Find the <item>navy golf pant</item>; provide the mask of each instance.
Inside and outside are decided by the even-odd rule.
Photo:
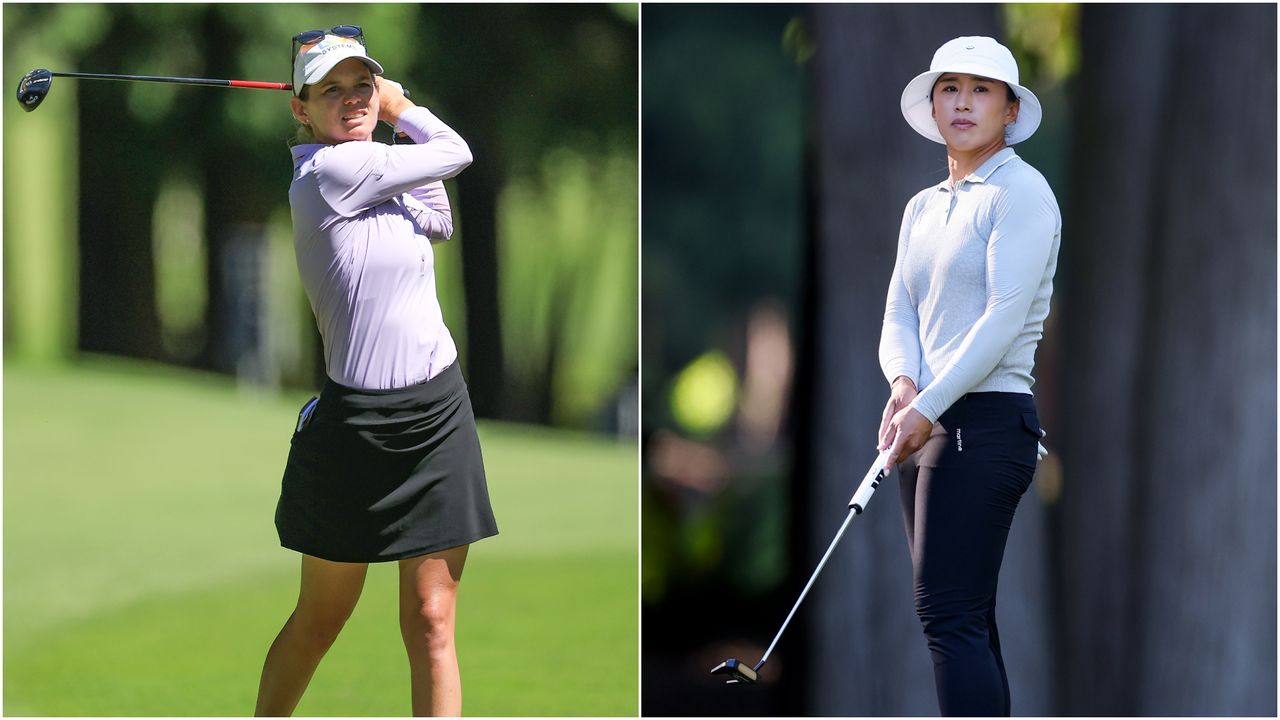
[[[1012,393],[971,393],[963,397],[939,418],[927,443],[899,466],[901,497],[913,569],[915,604],[933,661],[940,712],[947,716],[1009,716],[1012,708],[996,623],[996,598],[998,575],[1008,534],[1018,503],[1034,477],[1039,426],[1032,395]]]

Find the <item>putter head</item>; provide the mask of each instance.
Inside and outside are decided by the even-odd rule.
[[[17,90],[17,97],[23,110],[29,112],[34,110],[45,98],[51,86],[53,76],[51,71],[46,69],[37,69],[28,73],[20,80]]]
[[[736,659],[729,659],[714,668],[710,673],[717,675],[726,675],[731,676],[726,680],[726,684],[755,684],[758,676],[755,670]]]

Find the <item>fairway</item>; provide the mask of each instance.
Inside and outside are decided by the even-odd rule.
[[[4,715],[250,716],[264,655],[297,596],[298,554],[279,548],[272,517],[296,411],[309,395],[263,396],[240,392],[228,378],[95,356],[61,370],[5,364],[4,373]],[[540,428],[480,422],[480,433],[500,535],[472,546],[459,595],[458,644],[467,716],[635,716],[638,712],[637,450],[634,443]],[[397,624],[395,563],[372,565],[359,607],[318,671],[296,714],[327,716],[389,716],[409,713],[408,670]]]

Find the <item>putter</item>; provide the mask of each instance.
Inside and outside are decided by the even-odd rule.
[[[734,658],[729,659],[712,669],[712,675],[727,675],[726,684],[753,684],[757,682],[759,670],[766,662],[792,618],[803,601],[854,517],[861,514],[885,475],[885,466],[892,448],[882,451],[865,476],[848,504],[849,511],[844,521],[772,641],[759,661],[753,666],[749,666]]]
[[[30,112],[40,105],[49,92],[53,77],[65,77],[87,79],[162,83],[258,89],[291,90],[293,85],[286,83],[178,77],[64,72],[54,72],[47,69],[36,69],[23,76],[17,88],[17,98],[23,110]]]

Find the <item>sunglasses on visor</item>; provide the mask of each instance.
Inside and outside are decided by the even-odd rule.
[[[344,38],[354,39],[362,45],[366,44],[362,28],[354,25],[340,25],[327,30],[310,30],[299,33],[292,38],[291,57],[291,68],[295,58],[301,53],[318,43],[327,35],[332,35]]]

